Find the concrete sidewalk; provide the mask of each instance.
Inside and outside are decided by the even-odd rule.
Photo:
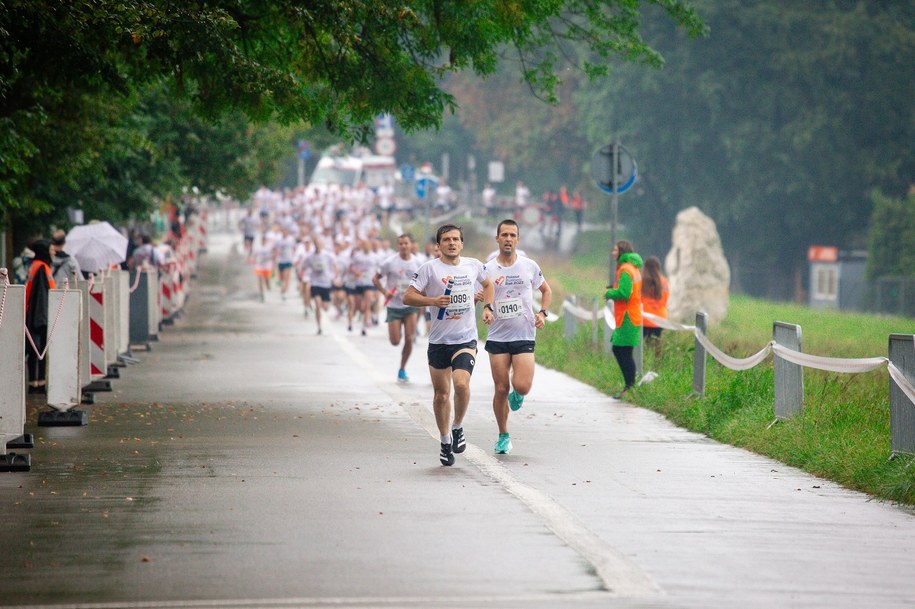
[[[491,454],[497,432],[491,411],[492,383],[484,350],[478,357],[465,429],[470,446],[451,469],[439,466],[423,340],[418,343],[408,367],[412,383],[395,383],[399,350],[388,344],[385,327],[372,328],[365,338],[333,320],[318,337],[296,298],[281,300],[275,290],[260,304],[253,275],[238,254],[237,235],[215,232],[185,316],[115,382],[115,393],[99,396],[87,428],[34,428],[37,403],[30,403],[28,430],[38,436],[31,473],[0,476],[1,544],[7,560],[0,574],[0,602],[3,606],[146,607],[915,607],[915,519],[911,511],[883,504],[778,463],[677,428],[657,414],[619,402],[561,374],[538,367],[532,393],[510,421],[514,448],[510,455]]]

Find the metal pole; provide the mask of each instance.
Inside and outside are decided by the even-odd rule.
[[[612,146],[611,169],[611,210],[612,214],[611,223],[611,242],[610,246],[611,250],[609,269],[609,280],[608,285],[613,286],[616,275],[616,260],[612,254],[612,248],[616,245],[617,239],[618,205],[617,180],[619,145],[618,141],[615,137]]]
[[[298,160],[298,187],[300,188],[304,187],[305,173],[305,160],[300,156]]]

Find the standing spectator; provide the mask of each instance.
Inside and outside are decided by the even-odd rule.
[[[47,344],[49,319],[49,290],[56,288],[51,268],[51,242],[45,239],[35,240],[31,245],[34,257],[29,268],[26,284],[26,311],[25,324],[34,345],[27,343],[26,348],[29,388],[29,393],[46,393],[46,364],[44,359],[39,359],[39,354],[44,351]]]
[[[436,188],[436,200],[433,209],[440,213],[446,213],[452,209],[454,202],[454,194],[450,186],[443,180],[442,180]]]
[[[520,180],[516,183],[515,202],[518,211],[520,211],[529,204],[530,196],[530,192],[526,185]]]
[[[496,202],[496,191],[491,184],[487,183],[482,192],[482,201],[485,215],[488,216],[492,214],[495,210]]]
[[[158,270],[159,264],[157,249],[153,246],[151,238],[148,234],[141,234],[139,238],[141,243],[133,252],[132,263],[132,270],[140,270],[147,267]]]
[[[616,283],[605,291],[604,298],[614,301],[615,328],[612,335],[612,350],[624,378],[624,388],[613,397],[620,399],[635,385],[636,367],[633,353],[636,346],[640,344],[642,329],[642,278],[640,270],[643,264],[640,255],[634,252],[632,244],[626,240],[619,240],[611,252],[617,263]]]
[[[57,230],[52,236],[50,251],[52,256],[52,277],[56,285],[65,286],[69,282],[70,287],[75,287],[77,282],[82,276],[79,264],[76,259],[67,254],[65,250],[65,243],[66,233],[62,230]]]
[[[570,202],[570,206],[575,215],[577,231],[580,232],[582,227],[583,214],[586,204],[582,197],[580,191],[576,190],[573,194]]]
[[[670,292],[667,278],[662,275],[660,269],[660,260],[655,256],[651,256],[646,259],[643,274],[642,295],[643,311],[664,319],[668,318],[667,307]],[[646,317],[643,320],[643,337],[654,341],[661,337],[662,328]]]
[[[563,184],[560,188],[558,196],[559,201],[558,202],[554,209],[554,222],[556,227],[555,236],[557,241],[561,238],[562,224],[565,210],[570,208],[571,202],[567,187]]]
[[[29,269],[34,258],[34,253],[27,245],[19,255],[13,259],[13,273],[11,280],[15,283],[21,285],[25,284],[28,278]]]

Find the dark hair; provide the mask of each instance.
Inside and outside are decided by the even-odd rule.
[[[442,234],[456,230],[460,232],[460,238],[461,242],[464,242],[464,236],[462,228],[458,226],[450,224],[446,224],[440,227],[439,227],[436,233],[435,241],[438,245],[441,240]]]
[[[633,246],[631,242],[627,240],[620,240],[616,242],[617,254],[617,260],[619,260],[622,255],[626,253],[632,253],[635,251]]]
[[[642,275],[643,279],[642,291],[643,295],[647,296],[653,299],[657,299],[661,298],[662,292],[662,288],[660,268],[660,260],[655,256],[651,256],[646,259],[644,266]]]
[[[500,234],[502,225],[506,225],[515,226],[518,231],[519,236],[520,234],[520,228],[518,224],[515,220],[511,219],[506,219],[497,224],[496,237]]]
[[[30,249],[34,252],[34,256],[33,260],[37,260],[48,264],[52,263],[50,252],[50,246],[51,244],[50,240],[44,239],[40,239],[33,241],[30,245]]]
[[[415,241],[414,240],[413,237],[411,233],[404,233],[398,236],[398,240],[402,238],[407,238],[411,243]]]

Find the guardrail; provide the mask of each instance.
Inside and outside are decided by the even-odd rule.
[[[889,336],[888,357],[836,358],[810,354],[802,352],[802,334],[800,325],[777,321],[773,322],[773,339],[755,354],[744,358],[735,358],[718,349],[707,337],[708,318],[704,312],[697,312],[695,325],[683,325],[646,313],[642,315],[666,330],[692,332],[695,339],[692,391],[694,395],[705,395],[706,364],[708,355],[727,368],[738,371],[752,369],[773,354],[775,422],[789,418],[803,409],[803,367],[839,373],[863,373],[886,366],[889,374],[890,398],[891,444],[892,456],[900,454],[915,454],[915,334],[893,334]],[[564,336],[568,339],[575,335],[581,322],[590,322],[592,327],[592,343],[597,343],[599,318],[597,300],[593,298],[590,309],[584,308],[574,300],[563,301],[564,325]],[[607,307],[602,307],[607,327],[613,329],[613,316]],[[641,377],[641,349],[636,359]],[[613,332],[604,332],[606,345]]]

